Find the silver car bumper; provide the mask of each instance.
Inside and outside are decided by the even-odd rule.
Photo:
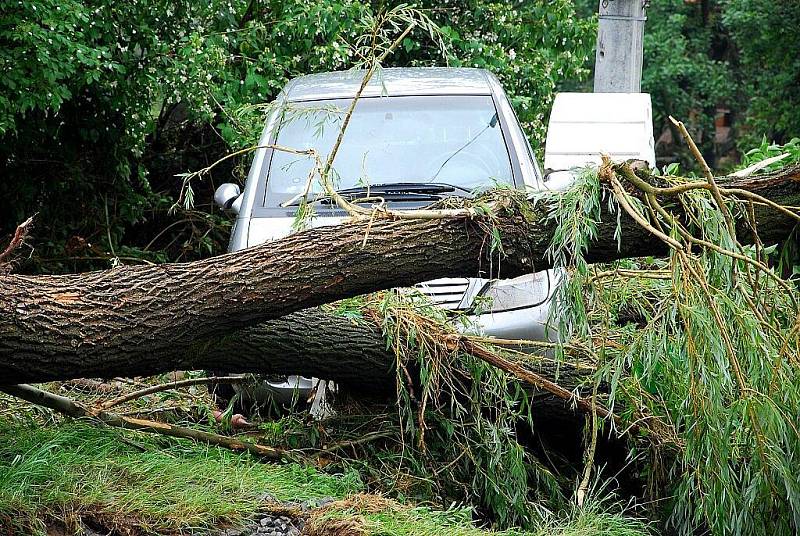
[[[519,308],[514,310],[498,312],[491,312],[479,315],[467,316],[468,323],[459,329],[465,333],[502,339],[555,342],[559,341],[557,329],[548,323],[548,319],[550,311],[549,302],[539,306]]]

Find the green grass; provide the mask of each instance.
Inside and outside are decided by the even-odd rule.
[[[362,496],[363,487],[357,474],[329,475],[307,465],[264,463],[247,454],[237,454],[218,448],[71,421],[46,426],[0,418],[0,533],[44,534],[44,519],[70,520],[86,514],[128,528],[133,524],[142,532],[157,534],[184,532],[188,529],[206,527],[224,522],[235,523],[263,508],[262,495],[267,493],[280,500],[298,501],[326,497],[343,498],[322,516],[337,518],[355,518],[370,534],[392,536],[487,536],[578,536],[601,535],[630,536],[647,534],[647,526],[639,520],[621,515],[617,506],[607,508],[597,504],[575,510],[563,519],[543,522],[539,530],[532,532],[494,532],[474,527],[469,509],[455,507],[445,511],[404,505],[372,495]]]
[[[356,507],[332,510],[327,516],[342,519],[360,516],[367,531],[374,536],[441,536],[445,533],[449,536],[643,536],[651,533],[648,524],[641,520],[620,514],[619,505],[593,502],[581,508],[575,507],[572,512],[560,518],[553,516],[543,521],[537,530],[529,531],[510,530],[502,531],[493,531],[476,527],[471,521],[471,510],[464,508],[455,508],[445,511],[421,507],[411,508],[384,508],[378,511]]]
[[[303,500],[330,496],[341,497],[360,489],[361,485],[356,475],[333,476],[296,464],[263,463],[250,456],[178,440],[164,440],[78,422],[45,427],[14,425],[0,420],[0,512],[12,514],[22,526],[49,515],[62,519],[75,512],[90,510],[112,518],[122,516],[138,519],[148,530],[163,531],[206,526],[222,520],[235,521],[256,511],[261,503],[259,497],[267,492],[279,500]]]

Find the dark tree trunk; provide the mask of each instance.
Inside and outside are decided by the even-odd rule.
[[[442,277],[489,275],[515,276],[548,266],[546,254],[555,226],[542,203],[523,214],[519,210],[503,209],[493,221],[503,238],[504,259],[492,258],[486,228],[489,218],[407,219],[381,219],[310,230],[248,250],[191,263],[125,267],[110,270],[62,276],[0,275],[0,385],[83,376],[137,374],[213,365],[195,360],[201,355],[228,370],[246,370],[229,364],[235,356],[207,351],[208,345],[238,330],[342,298]],[[663,252],[663,244],[624,216],[620,248],[615,237],[617,215],[605,214],[589,253],[590,260],[601,261]],[[777,174],[737,181],[729,186],[756,192],[784,205],[800,206],[800,167]],[[787,236],[796,220],[758,208],[759,232],[767,244]],[[303,354],[294,354],[292,372],[316,375],[324,365]],[[275,332],[312,329],[292,326],[291,319],[273,325]],[[263,359],[281,359],[280,352],[268,352]],[[345,320],[336,329],[345,332]],[[259,372],[273,365],[260,364]],[[322,336],[317,344],[328,344]],[[227,343],[236,344],[235,335]]]
[[[178,361],[165,361],[155,354],[143,354],[135,361],[122,357],[107,356],[102,360],[74,362],[66,360],[58,364],[58,371],[30,369],[16,373],[13,379],[15,383],[37,383],[81,377],[145,376],[159,374],[173,370],[220,369],[234,373],[256,373],[268,375],[286,375],[298,373],[299,366],[304,375],[328,379],[360,393],[379,395],[393,394],[396,390],[396,363],[393,349],[387,347],[384,335],[375,324],[367,320],[355,321],[318,308],[302,311],[239,330],[223,338],[197,345]],[[588,376],[588,372],[565,365],[558,367],[549,360],[542,360],[541,364],[528,367],[571,390]]]

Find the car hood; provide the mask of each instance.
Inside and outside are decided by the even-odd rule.
[[[280,239],[290,235],[296,232],[292,226],[296,218],[291,217],[269,217],[267,218],[252,218],[250,222],[247,239],[247,247],[252,247],[266,242]],[[316,217],[311,219],[310,223],[311,227],[315,228],[340,224],[346,219],[343,217]]]

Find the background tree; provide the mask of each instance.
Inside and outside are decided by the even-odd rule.
[[[656,137],[665,132],[672,132],[671,139],[662,140],[657,149],[663,164],[679,159],[686,165],[693,165],[693,158],[681,148],[679,137],[667,121],[669,114],[684,119],[711,165],[730,167],[747,151],[760,143],[763,135],[770,142],[785,144],[800,133],[800,115],[795,112],[800,96],[798,89],[800,85],[800,45],[791,35],[800,14],[800,4],[791,0],[768,1],[764,0],[659,0],[649,3],[644,38],[644,60],[642,90],[652,94]],[[579,15],[588,18],[597,13],[598,1],[583,0],[577,3]],[[715,141],[715,119],[720,123],[722,137]],[[591,85],[572,84],[584,91],[591,91]]]
[[[369,14],[388,2],[265,0],[216,1],[176,5],[160,0],[132,2],[22,1],[0,0],[0,63],[5,74],[0,83],[0,172],[4,177],[1,187],[0,235],[10,233],[18,223],[37,210],[45,224],[33,229],[34,254],[24,271],[75,271],[108,266],[116,257],[124,262],[192,259],[222,251],[227,238],[228,218],[214,213],[209,203],[214,184],[210,179],[199,186],[197,210],[169,211],[180,195],[180,182],[174,175],[207,165],[232,149],[251,144],[262,128],[264,111],[257,106],[270,101],[290,78],[304,74],[349,68],[356,60],[348,43],[364,32]],[[486,67],[496,72],[506,86],[523,123],[535,139],[540,139],[554,88],[564,79],[581,77],[594,40],[591,22],[576,21],[571,1],[520,3],[473,1],[422,2],[442,29],[447,49],[445,56],[424,38],[410,37],[390,65],[458,65]],[[213,181],[240,180],[249,161],[246,157],[215,173]]]
[[[733,77],[737,82],[737,101],[743,104],[743,109],[736,112],[740,119],[738,137],[740,149],[757,145],[763,135],[769,140],[784,143],[800,134],[800,114],[797,107],[800,102],[800,44],[794,30],[800,17],[800,3],[792,0],[728,0],[722,4],[721,21],[728,33],[734,50],[731,61],[734,70]]]
[[[659,152],[666,155],[666,162],[674,161],[676,149],[681,152],[683,145],[677,132],[673,130],[668,119],[670,115],[684,119],[708,160],[716,163],[715,142],[715,119],[718,107],[731,103],[736,84],[726,57],[730,53],[729,44],[716,11],[712,12],[702,5],[681,0],[665,0],[652,3],[647,12],[648,20],[645,31],[645,52],[642,90],[652,94],[654,109],[654,130],[656,138],[665,130],[673,133],[670,147],[659,146]],[[693,166],[693,157],[685,153],[683,162]],[[720,152],[732,149],[729,145]]]

